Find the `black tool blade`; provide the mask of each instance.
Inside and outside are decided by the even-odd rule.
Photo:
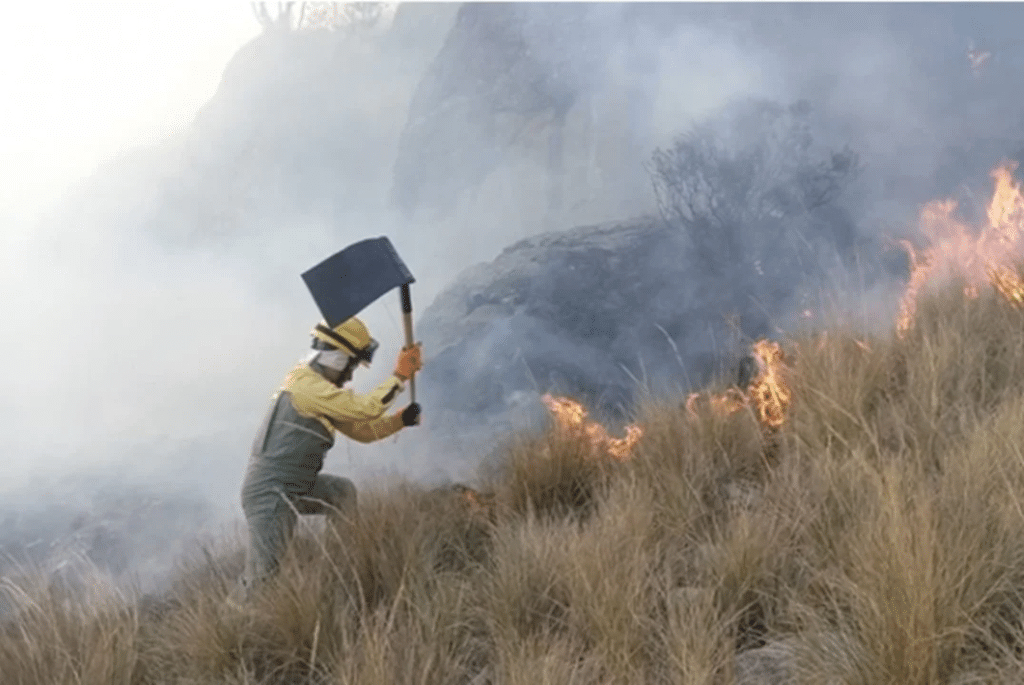
[[[314,300],[328,325],[332,328],[353,316],[391,289],[415,282],[414,278],[387,237],[382,237],[357,242],[334,254],[301,275]]]

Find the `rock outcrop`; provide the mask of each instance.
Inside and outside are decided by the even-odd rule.
[[[706,382],[715,370],[715,360],[731,354],[720,312],[721,298],[706,297],[707,284],[693,274],[680,235],[653,216],[539,235],[513,244],[492,261],[466,270],[425,310],[417,329],[428,355],[422,375],[424,394],[438,425],[452,425],[464,433],[477,425],[484,433],[532,425],[548,415],[538,398],[544,392],[573,395],[606,419],[625,419],[639,393],[675,391]],[[747,323],[753,333],[764,323],[753,318]],[[718,346],[708,334],[709,326],[717,332]]]
[[[596,419],[617,428],[627,422],[637,399],[645,395],[677,397],[720,378],[736,381],[740,361],[759,337],[778,339],[808,324],[808,308],[827,307],[829,271],[793,264],[783,269],[760,263],[762,239],[753,231],[738,231],[739,257],[725,272],[710,268],[690,244],[684,232],[655,215],[539,234],[508,246],[491,262],[478,264],[457,275],[421,314],[416,328],[427,355],[421,376],[424,402],[430,405],[431,425],[456,436],[463,447],[493,442],[494,436],[540,426],[549,418],[541,394],[567,395],[581,401]],[[878,260],[879,246],[860,239],[852,247],[831,246],[844,253],[854,249],[877,266],[862,270],[865,288],[884,282],[894,274]],[[809,251],[806,260],[826,259],[824,247],[819,255]]]
[[[640,194],[643,175],[640,163],[649,151],[644,143],[655,60],[630,31],[623,7],[582,3],[560,4],[468,3],[461,8],[447,40],[426,71],[411,102],[394,169],[393,201],[409,215],[433,217],[450,216],[459,206],[479,209],[499,202],[519,206],[524,222],[551,226],[573,214],[572,210],[586,204],[601,205],[606,214],[617,215],[612,199]]]

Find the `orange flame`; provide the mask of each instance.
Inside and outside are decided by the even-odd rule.
[[[704,397],[711,410],[717,415],[731,415],[748,405],[749,399],[744,393],[735,388],[730,388],[720,395],[709,394]],[[686,407],[690,415],[695,418],[698,416],[697,403],[701,396],[701,393],[693,392],[687,398]]]
[[[966,279],[964,293],[967,298],[977,298],[981,285],[991,284],[1014,306],[1024,305],[1024,281],[1009,265],[1020,250],[1024,225],[1024,198],[1012,175],[1017,165],[1014,161],[995,168],[990,174],[996,183],[987,211],[988,224],[977,231],[954,216],[957,202],[950,200],[929,202],[922,210],[919,219],[922,232],[930,241],[921,258],[908,241],[901,242],[911,259],[911,276],[901,303],[897,323],[898,336],[902,337],[913,324],[917,299],[924,285],[958,273]]]
[[[452,488],[462,503],[468,507],[471,512],[478,513],[484,513],[489,512],[494,502],[494,493],[481,493],[471,487],[461,484],[457,484]]]
[[[620,461],[628,460],[632,450],[642,436],[642,429],[633,423],[626,427],[626,436],[622,438],[612,438],[601,424],[586,421],[587,413],[580,403],[566,397],[556,397],[545,393],[541,398],[553,415],[559,430],[574,437],[586,440],[594,453],[606,453],[613,458]]]
[[[784,359],[784,355],[778,343],[762,339],[756,342],[753,349],[755,358],[759,361],[761,371],[751,384],[748,393],[755,406],[759,422],[766,428],[777,429],[785,422],[786,413],[791,402],[792,393],[782,376],[781,369]]]
[[[1024,284],[1019,274],[1008,267],[1002,266],[988,269],[988,273],[991,282],[998,292],[1014,307],[1018,309],[1024,307]]]
[[[758,374],[751,382],[746,393],[734,387],[719,395],[707,395],[707,401],[712,411],[719,415],[730,415],[747,406],[752,406],[759,422],[764,429],[775,430],[784,424],[787,412],[793,395],[783,375],[784,355],[778,343],[762,339],[753,344],[752,352],[758,366]],[[697,417],[696,409],[699,393],[691,393],[687,398],[686,407],[691,416]]]

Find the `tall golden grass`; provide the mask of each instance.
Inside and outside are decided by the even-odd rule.
[[[494,499],[478,505],[456,491],[431,491],[406,483],[361,495],[358,516],[337,527],[303,527],[277,581],[245,608],[226,600],[241,567],[241,546],[229,540],[184,564],[174,587],[158,599],[134,600],[105,589],[99,578],[85,593],[33,578],[3,579],[2,592],[13,613],[0,634],[0,681],[6,685],[75,684],[244,683],[595,685],[613,683],[837,683],[914,685],[1023,682],[1024,668],[1024,316],[992,293],[970,301],[955,284],[920,300],[915,327],[901,339],[892,334],[864,339],[840,327],[786,341],[794,400],[789,421],[768,445],[751,412],[691,418],[678,400],[645,402],[636,413],[645,435],[630,461],[599,460],[557,432],[519,438],[481,485]]]

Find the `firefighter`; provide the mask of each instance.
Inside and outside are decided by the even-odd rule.
[[[299,514],[326,514],[330,523],[355,511],[357,490],[350,479],[321,473],[325,452],[334,444],[334,430],[364,444],[385,438],[404,428],[419,424],[420,406],[416,403],[409,404],[400,413],[386,414],[408,380],[422,367],[420,343],[402,348],[392,375],[366,396],[343,387],[357,366],[370,366],[377,344],[362,321],[353,316],[332,329],[322,322],[313,329],[313,352],[289,373],[275,396],[254,441],[241,492],[241,501],[250,534],[244,573],[238,590],[246,600],[259,585],[274,575],[291,537]]]

